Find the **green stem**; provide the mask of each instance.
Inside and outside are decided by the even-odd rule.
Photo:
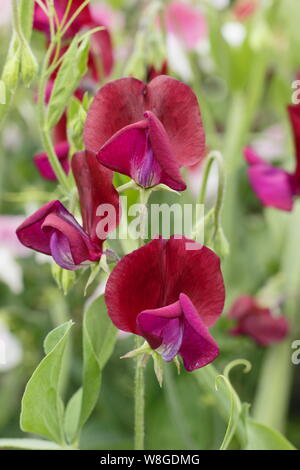
[[[227,121],[227,126],[224,147],[224,156],[227,178],[227,189],[224,204],[223,218],[224,224],[224,230],[231,246],[236,247],[239,245],[238,240],[239,225],[237,222],[240,217],[240,206],[238,196],[238,181],[237,172],[243,161],[242,156],[242,149],[247,143],[247,137],[259,103],[263,91],[266,66],[266,57],[265,52],[259,52],[256,57],[256,62],[249,73],[249,80],[246,92],[241,90],[234,93]],[[226,280],[232,284],[234,280],[234,273],[238,272],[237,265],[239,261],[235,256],[231,256],[224,262],[224,272]],[[234,252],[238,253],[238,250],[232,250]]]
[[[263,365],[261,371],[259,383],[254,403],[254,414],[255,418],[264,423],[281,431],[284,431],[285,426],[292,383],[291,344],[293,338],[291,337],[285,341],[269,349],[266,353]],[[294,254],[298,252],[299,242],[300,218],[300,201],[296,201],[291,219],[286,242],[286,248],[284,251],[282,259],[282,270],[286,285],[285,291],[287,300],[285,307],[285,313],[289,320],[291,335],[298,322],[298,318],[300,303],[299,289],[300,277],[300,257]]]
[[[134,450],[144,450],[144,438],[145,434],[144,425],[144,416],[145,400],[144,396],[145,392],[144,373],[144,365],[141,358],[137,356],[136,360],[135,379],[135,431]],[[136,348],[142,347],[143,342],[143,338],[136,336]]]
[[[52,54],[54,50],[55,44],[52,42],[49,47],[44,60],[41,73],[41,77],[39,87],[38,112],[40,127],[41,134],[43,143],[45,150],[48,155],[49,161],[54,172],[59,182],[66,191],[69,191],[70,187],[67,177],[59,161],[55,152],[51,137],[50,132],[47,126],[46,117],[46,113],[44,100],[47,81],[47,72],[49,64]]]
[[[212,399],[212,402],[226,423],[228,423],[230,416],[230,409],[231,405],[229,400],[227,394],[216,391],[215,385],[216,383],[216,377],[220,374],[216,368],[211,364],[206,366],[193,372],[194,377],[203,391]],[[240,444],[243,445],[245,438],[242,420],[239,420],[235,433],[235,435]]]

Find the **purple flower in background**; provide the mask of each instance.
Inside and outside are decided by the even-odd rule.
[[[249,166],[248,174],[251,185],[263,205],[287,211],[292,211],[293,205],[294,197],[300,195],[300,105],[288,106],[289,116],[293,132],[296,152],[296,166],[294,172],[290,173],[281,168],[271,165],[262,159],[257,154],[252,148],[248,147],[244,150],[245,159]]]

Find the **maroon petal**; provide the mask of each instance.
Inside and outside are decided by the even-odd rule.
[[[84,141],[87,149],[97,153],[107,140],[108,140],[118,131],[127,125],[135,123],[143,119],[145,86],[143,82],[134,78],[122,78],[111,82],[102,87],[96,95],[89,109],[84,132]]]
[[[167,306],[177,301],[181,293],[186,294],[191,300],[206,326],[212,326],[222,312],[224,301],[224,287],[219,258],[212,251],[205,247],[199,249],[189,250],[191,244],[195,249],[201,246],[188,239],[176,239],[164,240],[160,238],[153,240],[141,248],[124,257],[112,271],[107,284],[105,296],[109,314],[114,324],[120,329],[138,334],[137,317],[141,312]]]
[[[161,75],[150,82],[148,86],[148,98],[149,106],[145,108],[152,111],[162,123],[168,135],[177,161],[180,166],[190,166],[197,163],[204,158],[206,151],[204,130],[200,113],[197,97],[189,86],[171,77]]]
[[[48,203],[43,206],[31,216],[26,219],[18,228],[16,231],[16,233],[21,243],[25,246],[39,252],[50,255],[51,254],[50,243],[51,233],[42,231],[42,226],[47,215],[58,210],[63,207],[60,201],[56,200]]]
[[[106,239],[108,234],[115,229],[119,222],[120,218],[119,196],[112,183],[113,175],[111,171],[98,163],[94,153],[86,151],[76,152],[72,159],[72,169],[80,196],[80,203],[83,220],[83,225],[84,229],[90,236],[91,240],[101,248],[104,239]],[[100,230],[99,224],[105,215],[97,215],[97,211],[99,211],[103,205],[107,205],[107,210],[109,210],[109,225],[104,227],[104,231]]]
[[[116,132],[125,127],[143,120],[145,111],[151,111],[161,122],[169,138],[173,153],[179,166],[191,165],[200,161],[205,156],[205,137],[197,99],[191,88],[177,80],[167,76],[159,76],[150,82],[148,86],[134,78],[123,78],[107,84],[99,90],[89,110],[84,132],[84,139],[87,149],[98,153],[100,149]]]
[[[180,302],[184,317],[184,330],[182,342],[179,352],[183,359],[185,368],[189,371],[191,371],[205,366],[214,360],[219,355],[219,349],[217,344],[209,333],[207,328],[198,312],[188,296],[181,294],[180,297]]]
[[[249,312],[254,310],[256,307],[256,303],[254,298],[249,295],[242,295],[237,299],[231,307],[228,313],[228,317],[232,319],[240,319],[246,316]]]
[[[106,287],[105,296],[106,303],[109,315],[116,327],[122,330],[138,334],[138,328],[136,318],[140,312],[150,309],[155,309],[161,306],[159,303],[161,296],[161,290],[164,283],[160,257],[164,246],[167,242],[160,238],[151,241],[141,248],[123,257],[116,266],[109,277]]]
[[[281,341],[287,336],[289,329],[289,325],[287,320],[284,316],[274,317],[268,309],[260,309],[259,311],[253,312],[240,321],[235,329],[231,330],[231,334],[236,335],[245,335],[250,337],[259,344],[265,346]]]
[[[101,258],[101,251],[94,247],[87,234],[72,216],[59,201],[52,201],[41,208],[34,214],[23,222],[16,232],[19,239],[22,244],[36,251],[52,255],[56,262],[66,269],[75,269],[88,261],[95,261]]]
[[[34,162],[41,176],[45,179],[53,181],[58,181],[49,161],[48,156],[46,152],[42,152],[34,157]],[[70,166],[68,158],[69,150],[69,145],[67,141],[55,145],[55,151],[60,163],[64,170],[67,175],[70,169]]]
[[[145,113],[145,119],[139,122],[125,127],[118,132],[110,139],[106,142],[97,155],[98,160],[104,165],[113,170],[130,176],[141,186],[146,188],[154,186],[160,183],[164,183],[176,190],[184,190],[186,186],[182,178],[167,135],[162,125],[153,113],[149,111]]]
[[[184,237],[178,239],[172,237],[166,244],[165,253],[165,257],[162,261],[166,278],[165,287],[163,290],[163,304],[167,305],[177,300],[181,293],[186,294],[190,299],[201,317],[204,324],[208,327],[213,325],[221,314],[224,306],[225,292],[223,279],[220,267],[220,258],[210,249]]]
[[[293,206],[293,200],[294,192],[292,175],[280,168],[275,167],[263,161],[258,156],[256,162],[254,159],[255,154],[253,150],[251,154],[247,148],[245,152],[245,157],[248,162],[250,162],[250,166],[248,170],[248,174],[251,185],[263,205],[287,211],[291,211]]]
[[[288,106],[288,111],[291,124],[293,131],[294,141],[296,153],[296,164],[295,175],[298,181],[298,186],[300,186],[300,104],[296,105],[294,105]]]
[[[162,356],[165,361],[171,361],[177,354],[181,346],[183,334],[183,320],[180,318],[182,314],[180,302],[178,301],[173,304],[161,308],[150,310],[146,310],[138,315],[137,320],[137,324],[141,334],[148,342],[152,348],[156,350]]]
[[[113,50],[111,38],[110,33],[105,29],[97,32],[92,35],[91,44],[91,48],[89,56],[88,68],[92,73],[92,77],[94,81],[98,83],[104,76],[106,77],[110,75],[113,67]],[[100,24],[95,24],[94,27],[103,26]]]

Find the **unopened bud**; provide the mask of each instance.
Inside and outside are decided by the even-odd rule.
[[[6,88],[12,93],[16,90],[19,80],[20,71],[21,53],[21,49],[19,46],[15,52],[11,50],[8,55],[3,71],[2,75],[2,79],[5,84]]]
[[[38,64],[36,59],[27,43],[24,43],[22,47],[21,70],[22,79],[25,85],[25,86],[29,86],[36,76],[38,71]]]

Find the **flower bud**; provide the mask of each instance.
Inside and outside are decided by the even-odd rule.
[[[7,89],[13,93],[18,85],[20,70],[21,52],[21,48],[19,44],[17,39],[14,38],[11,44],[7,59],[3,69],[2,79]]]
[[[214,250],[221,258],[225,258],[229,253],[230,251],[230,246],[222,228],[219,228],[214,241]]]
[[[36,76],[37,74],[38,69],[38,65],[37,61],[32,52],[28,44],[25,42],[23,45],[22,50],[21,67],[21,71],[22,79],[25,85],[26,86],[30,86],[31,83]]]

